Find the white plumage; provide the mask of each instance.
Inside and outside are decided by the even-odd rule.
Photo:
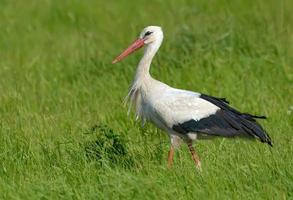
[[[265,132],[260,125],[256,122],[254,118],[264,118],[244,113],[242,113],[230,107],[225,99],[213,97],[194,92],[183,90],[173,88],[163,83],[152,78],[149,72],[151,62],[155,54],[161,45],[163,38],[163,33],[160,27],[156,26],[149,26],[144,29],[137,40],[127,49],[112,62],[115,63],[119,61],[136,50],[146,45],[144,54],[138,65],[134,81],[126,98],[130,105],[135,107],[136,111],[136,119],[141,118],[142,122],[149,121],[153,122],[156,126],[165,131],[169,134],[171,141],[171,146],[168,161],[169,166],[172,163],[174,147],[179,145],[180,138],[184,140],[188,145],[197,167],[200,167],[200,161],[192,146],[192,141],[196,139],[198,135],[238,136],[243,135],[257,137],[263,142],[266,142],[271,145],[271,141],[269,136]]]

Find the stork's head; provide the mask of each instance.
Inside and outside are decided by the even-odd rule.
[[[144,28],[139,37],[139,39],[143,39],[144,40],[144,44],[149,44],[154,42],[158,40],[162,40],[163,36],[163,33],[161,27],[157,26],[149,26],[145,28]]]
[[[120,61],[135,51],[139,49],[145,45],[149,46],[153,46],[159,48],[160,45],[163,39],[163,33],[161,27],[157,26],[149,26],[145,28],[144,28],[140,34],[138,39],[136,40],[125,50],[117,57],[114,59],[112,63],[114,64]]]

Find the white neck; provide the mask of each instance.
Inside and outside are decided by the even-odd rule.
[[[153,79],[152,79],[149,71],[152,60],[161,45],[163,38],[163,33],[160,27],[156,27],[155,26],[151,27],[147,27],[155,29],[151,37],[147,37],[149,38],[144,42],[148,43],[145,48],[144,54],[138,65],[134,81],[130,89],[128,94],[125,99],[125,102],[129,102],[127,101],[130,100],[129,110],[128,113],[130,112],[130,108],[131,108],[133,104],[136,108],[136,118],[143,117],[141,106],[142,106],[142,94],[147,94],[145,93],[149,90],[146,90],[151,84]],[[143,35],[141,34],[140,38],[143,38]]]
[[[161,45],[162,41],[163,38],[161,37],[159,38],[158,38],[154,41],[146,46],[144,53],[144,54],[138,65],[135,77],[134,83],[140,82],[150,77],[150,71],[149,73],[151,63],[153,58]]]

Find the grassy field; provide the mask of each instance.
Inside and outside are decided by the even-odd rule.
[[[110,1],[78,0],[35,0],[19,1],[0,0],[0,199],[276,199],[293,199],[293,22],[293,4],[291,0],[269,1],[186,0]],[[221,97],[227,97],[233,106],[243,111],[269,116],[266,121],[261,121],[275,143],[273,148],[256,141],[217,138],[209,141],[200,141],[194,144],[202,159],[202,172],[197,172],[185,145],[175,154],[174,168],[168,170],[166,163],[169,141],[167,135],[150,124],[142,128],[132,115],[127,117],[127,111],[122,102],[127,93],[142,51],[115,65],[111,65],[111,60],[133,41],[146,25],[161,25],[165,35],[164,42],[153,63],[152,76],[172,86],[187,89]]]

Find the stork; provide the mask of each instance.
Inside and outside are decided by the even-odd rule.
[[[173,88],[155,79],[151,76],[149,71],[152,60],[161,45],[163,38],[163,33],[161,27],[157,26],[147,26],[140,34],[138,39],[136,40],[111,63],[115,64],[141,47],[145,46],[144,54],[138,65],[134,80],[125,101],[130,101],[130,109],[133,104],[136,111],[136,119],[140,118],[142,122],[149,121],[167,133],[168,133],[171,143],[167,161],[168,166],[172,166],[174,150],[178,148],[182,140],[187,144],[196,167],[200,169],[201,163],[199,158],[193,146],[193,141],[204,138],[209,138],[213,136],[232,137],[238,136],[242,137],[255,138],[272,146],[271,138],[262,127],[255,119],[260,118],[264,119],[266,116],[258,116],[240,112],[230,106],[228,101],[224,98],[220,98],[185,90]]]

